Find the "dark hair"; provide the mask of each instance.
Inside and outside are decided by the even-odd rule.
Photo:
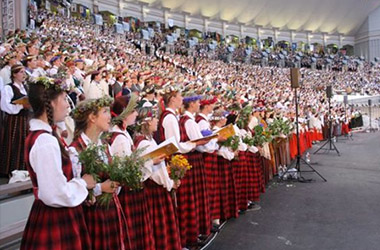
[[[14,64],[11,68],[11,80],[13,83],[14,79],[13,75],[19,73],[23,68],[24,70],[24,66],[16,64],[15,66]]]
[[[28,96],[29,102],[33,110],[33,114],[34,118],[40,117],[46,112],[47,117],[49,125],[52,127],[52,133],[57,139],[61,150],[61,154],[62,154],[64,158],[68,158],[69,156],[64,146],[61,142],[60,138],[57,134],[54,128],[55,127],[54,118],[54,110],[50,102],[54,100],[65,91],[61,90],[57,90],[56,88],[52,88],[46,89],[44,85],[37,82],[36,84],[29,84]]]
[[[125,95],[123,96],[117,97],[111,107],[111,113],[112,117],[114,117],[118,116],[122,113],[129,103],[130,97],[129,95]],[[123,121],[119,119],[113,121],[113,123],[123,130]]]
[[[93,81],[94,80],[96,76],[100,74],[100,72],[96,74],[91,74],[91,81]]]

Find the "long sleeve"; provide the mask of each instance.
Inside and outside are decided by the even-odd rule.
[[[199,126],[194,120],[190,119],[185,123],[185,126],[186,132],[190,140],[194,140],[199,139],[203,137],[199,128]],[[197,146],[196,149],[197,151],[202,152],[212,153],[213,152],[218,148],[216,144],[216,140],[213,140],[206,144],[201,146]]]
[[[85,181],[80,178],[74,178],[68,181],[64,175],[62,169],[61,153],[57,139],[48,134],[41,134],[35,142],[29,154],[31,166],[36,174],[38,185],[38,198],[47,205],[54,207],[76,207],[84,201],[88,194]]]
[[[152,168],[153,174],[149,177],[156,183],[164,187],[169,191],[172,189],[174,182],[170,178],[167,171],[165,161],[162,161],[162,162],[154,166],[152,161]],[[138,147],[138,149],[146,147],[145,152],[150,146],[154,146],[155,142],[146,140],[142,140],[144,141],[141,141]]]
[[[234,153],[229,150],[228,148],[223,146],[223,147],[220,148],[217,153],[218,155],[223,157],[224,158],[230,161],[235,157]]]
[[[207,121],[203,120],[200,120],[198,124],[201,131],[206,130],[210,130],[210,125]]]
[[[178,122],[175,116],[170,114],[164,118],[163,122],[163,126],[165,129],[165,138],[169,138],[174,137],[176,141],[179,148],[180,153],[184,154],[189,152],[195,148],[197,144],[190,142],[180,142],[180,131]]]
[[[8,85],[7,84],[1,92],[1,110],[9,114],[18,114],[23,108],[23,106],[19,104],[11,104],[11,101],[14,95],[12,88]]]

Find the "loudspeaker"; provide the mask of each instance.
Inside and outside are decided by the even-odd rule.
[[[326,92],[327,98],[332,98],[332,86],[327,86],[326,88]]]
[[[346,94],[344,97],[344,104],[347,105],[348,103],[348,97]]]
[[[299,82],[300,78],[300,75],[299,68],[292,68],[290,69],[291,77],[291,87],[294,88],[299,88],[300,86]]]
[[[368,105],[371,106],[372,104],[372,100],[370,98],[368,101]]]

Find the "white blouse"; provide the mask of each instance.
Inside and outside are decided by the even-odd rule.
[[[189,141],[187,142],[180,142],[180,132],[179,123],[174,110],[173,110],[169,108],[166,109],[172,113],[167,115],[166,115],[163,121],[162,125],[165,129],[164,128],[165,134],[165,138],[168,139],[172,137],[174,137],[177,143],[178,149],[179,147],[179,152],[183,154],[187,153],[194,149],[196,146],[196,144]]]
[[[222,148],[221,146],[217,152],[217,156],[218,155],[230,161],[234,159],[235,155],[234,156],[234,152],[233,152],[228,148],[224,146],[222,146]],[[216,126],[213,128],[215,132],[217,130],[219,129],[220,129],[220,128]]]
[[[203,136],[200,129],[198,124],[196,123],[195,118],[190,112],[186,111],[185,110],[185,115],[186,115],[191,118],[187,120],[185,124],[185,128],[187,135],[188,136],[190,140],[194,140],[202,138]],[[196,146],[196,150],[200,152],[212,153],[219,148],[217,143],[217,139],[214,139],[210,140],[207,144],[200,146]]]
[[[162,161],[161,163],[154,165],[152,165],[152,175],[149,177],[156,183],[164,187],[170,192],[173,187],[174,181],[170,179],[166,166],[165,161]],[[140,149],[145,148],[144,152],[148,150],[148,148],[157,146],[157,142],[153,139],[147,140],[149,139],[145,139],[140,142],[137,148]]]
[[[52,130],[50,126],[42,120],[36,119],[30,119],[30,131],[43,130],[50,132],[39,135],[29,153],[29,158],[30,164],[35,173],[36,173],[38,186],[38,197],[45,205],[53,207],[74,207],[80,205],[86,198],[88,194],[86,182],[83,179],[75,177],[68,182],[67,179],[63,173],[62,166],[61,152],[57,138],[51,135]],[[74,176],[78,176],[75,173]]]
[[[11,101],[14,96],[13,90],[11,86],[6,84],[1,92],[1,110],[9,114],[13,114],[11,115],[17,114],[23,109],[23,105],[19,104],[12,104]],[[24,85],[15,83],[15,85],[18,89],[19,88],[21,94],[26,95],[27,95],[27,92],[24,86]]]

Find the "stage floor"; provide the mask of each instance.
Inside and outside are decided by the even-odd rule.
[[[246,250],[250,249],[265,250],[293,249],[302,250],[314,249],[319,250],[337,250],[379,249],[380,235],[380,132],[374,133],[355,133],[353,141],[339,140],[336,144],[341,154],[340,158],[334,151],[324,154],[322,149],[317,155],[311,154],[311,161],[318,163],[312,166],[326,178],[328,182],[323,182],[314,172],[303,176],[313,178],[316,182],[310,183],[280,183],[274,182],[269,186],[260,203],[262,210],[248,212],[236,219],[230,220],[207,250]],[[312,152],[316,151],[321,143],[313,146]],[[301,166],[305,170],[310,170],[306,167]]]

